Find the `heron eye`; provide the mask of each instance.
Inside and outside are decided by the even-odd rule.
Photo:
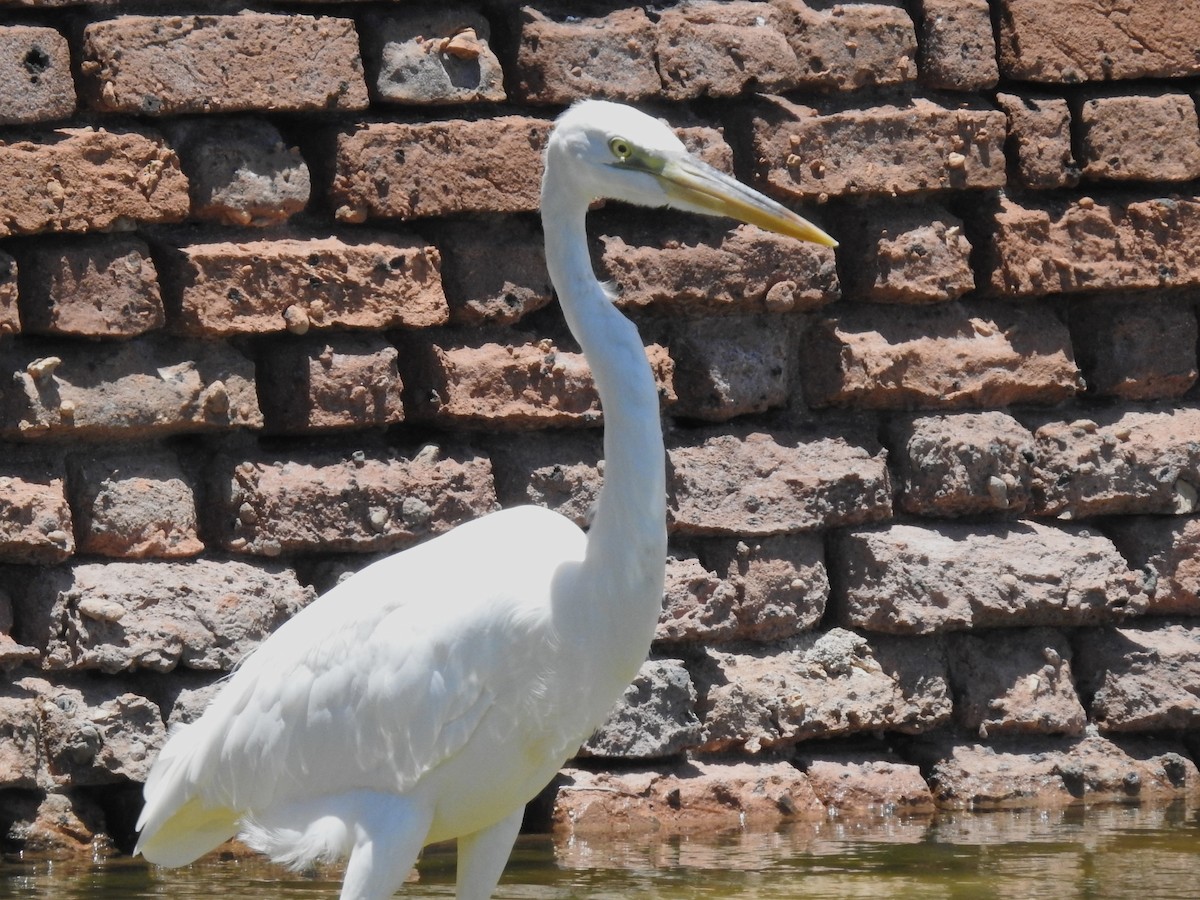
[[[614,156],[621,160],[627,160],[632,154],[632,147],[628,141],[619,137],[613,137],[609,143],[609,147]]]

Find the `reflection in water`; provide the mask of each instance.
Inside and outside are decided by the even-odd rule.
[[[749,831],[721,834],[554,839],[535,835],[521,839],[496,897],[526,900],[680,900],[684,898],[923,898],[1119,898],[1192,900],[1200,895],[1200,809],[1176,805],[1156,808],[1132,807],[943,814],[923,818],[805,823],[776,831]],[[87,862],[9,859],[0,864],[0,897],[112,900],[119,898],[223,898],[227,900],[333,900],[339,891],[340,872],[332,869],[308,877],[289,873],[257,860],[211,858],[181,870],[157,869],[127,858]],[[419,879],[398,896],[412,898],[453,897],[454,857],[451,848],[435,848],[422,860]]]

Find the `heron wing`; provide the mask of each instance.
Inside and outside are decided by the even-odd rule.
[[[520,702],[538,693],[539,664],[552,637],[548,588],[558,565],[582,557],[583,535],[563,518],[541,511],[531,514],[510,509],[460,527],[438,539],[372,565],[320,598],[282,627],[245,660],[199,720],[173,733],[147,783],[142,844],[176,812],[199,800],[205,810],[225,808],[243,814],[307,796],[363,788],[402,792],[467,745],[494,704]]]

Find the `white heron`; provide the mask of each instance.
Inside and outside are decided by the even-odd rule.
[[[656,385],[636,329],[616,308],[591,268],[585,231],[587,207],[597,198],[731,217],[824,246],[837,246],[830,236],[789,210],[692,157],[667,125],[630,107],[585,100],[561,114],[548,140],[540,201],[548,266],[566,321],[590,363],[604,413],[605,480],[589,532],[553,512],[531,506],[502,510],[369,566],[301,611],[242,661],[198,721],[174,730],[147,779],[137,852],[164,866],[187,864],[236,834],[275,860],[294,867],[347,857],[341,900],[377,900],[397,892],[425,844],[458,838],[457,898],[483,900],[493,893],[519,829],[524,806],[604,719],[647,655],[661,607],[666,551],[665,455]]]

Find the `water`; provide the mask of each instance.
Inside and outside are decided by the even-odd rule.
[[[922,818],[798,824],[782,830],[662,837],[556,839],[546,836],[522,836],[496,896],[508,900],[594,900],[716,898],[727,900],[789,898],[920,898],[926,900],[969,898],[1137,898],[1141,900],[1194,900],[1200,896],[1200,807],[1160,806],[943,814]],[[227,900],[331,900],[338,895],[339,873],[335,868],[308,876],[289,873],[254,858],[211,858],[181,870],[162,870],[122,856],[92,861],[9,858],[0,863],[0,897],[105,900],[120,898],[223,898]],[[453,897],[454,856],[451,848],[433,848],[422,861],[418,877],[397,897],[413,899]]]

